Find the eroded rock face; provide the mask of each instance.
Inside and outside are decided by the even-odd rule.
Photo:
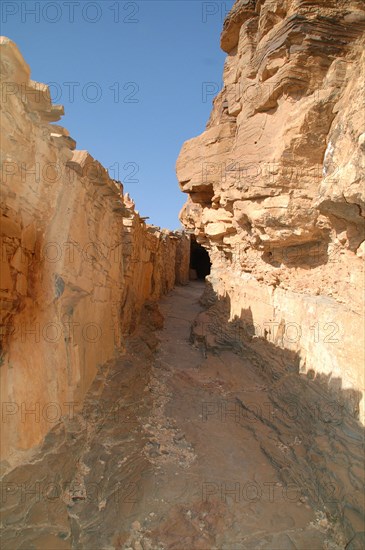
[[[126,340],[126,352],[105,364],[100,370],[87,393],[82,410],[54,427],[37,453],[26,463],[6,473],[2,478],[2,550],[40,548],[61,550],[107,548],[118,550],[205,549],[305,550],[310,549],[352,550],[364,547],[363,519],[364,515],[363,429],[354,418],[332,401],[326,385],[285,370],[273,344],[266,343],[272,361],[265,361],[253,351],[246,348],[241,356],[234,352],[234,340],[227,345],[229,336],[222,333],[214,354],[207,350],[198,334],[200,327],[193,319],[205,313],[198,302],[205,284],[197,282],[174,290],[159,303],[146,307],[138,329]],[[216,335],[207,330],[205,342],[207,347]]]
[[[146,301],[155,301],[177,283],[187,283],[189,267],[189,239],[186,233],[169,231],[146,225],[128,196],[123,196],[123,185],[110,178],[107,171],[85,151],[75,150],[76,145],[65,128],[49,123],[58,121],[64,108],[52,104],[47,86],[30,80],[30,71],[15,44],[5,37],[1,39],[2,104],[1,109],[2,133],[1,269],[2,347],[1,383],[2,419],[2,451],[4,459],[17,462],[22,450],[30,449],[72,408],[78,409],[99,367],[113,357],[115,350],[123,347],[124,335],[132,333],[138,323],[140,313]]]
[[[364,48],[365,14],[363,1],[333,0],[327,2],[299,0],[238,0],[224,23],[220,46],[228,53],[224,69],[224,86],[214,101],[211,117],[203,134],[185,143],[177,163],[177,174],[181,188],[189,197],[180,217],[187,228],[194,229],[198,241],[208,249],[213,266],[210,278],[215,291],[230,301],[229,321],[241,320],[243,334],[248,327],[254,338],[263,338],[283,349],[289,349],[297,354],[301,372],[312,370],[326,374],[337,388],[353,390],[353,411],[364,419],[364,401],[357,393],[364,388],[363,316],[364,248]]]

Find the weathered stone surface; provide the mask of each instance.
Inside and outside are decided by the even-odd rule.
[[[1,116],[2,129],[1,152],[2,165],[1,242],[1,314],[2,333],[1,398],[3,409],[1,455],[13,464],[22,459],[22,453],[38,444],[54,424],[48,417],[59,418],[66,413],[69,406],[80,407],[99,366],[108,361],[123,344],[125,335],[133,332],[138,323],[143,304],[147,301],[154,301],[173,288],[175,282],[187,283],[189,271],[189,237],[183,232],[171,232],[146,225],[139,215],[129,197],[123,198],[123,186],[109,177],[107,170],[86,151],[74,151],[75,143],[63,127],[49,124],[63,113],[63,108],[51,104],[47,86],[29,80],[30,71],[15,44],[6,38],[1,38],[2,97]]]
[[[266,358],[243,346],[239,351],[231,325],[224,333],[218,315],[227,316],[222,299],[207,311],[202,311],[199,298],[205,283],[199,282],[174,290],[162,299],[159,306],[149,304],[144,309],[141,323],[134,334],[126,339],[126,352],[101,367],[88,392],[81,411],[66,416],[48,435],[38,453],[28,462],[6,473],[2,478],[2,550],[19,550],[31,548],[167,550],[193,549],[252,550],[362,549],[363,487],[363,429],[348,411],[333,400],[325,383],[287,368],[293,354],[288,351],[285,363],[272,344],[266,343]],[[210,323],[202,325],[201,316],[206,315]],[[215,344],[214,355],[209,344],[210,340]],[[209,305],[208,292],[203,300]]]
[[[276,344],[282,352],[287,349],[298,354],[301,371],[313,370],[331,377],[351,395],[356,395],[353,410],[364,422],[365,400],[358,395],[364,390],[364,306],[363,295],[364,273],[364,126],[364,46],[365,14],[363,1],[351,0],[316,1],[238,0],[224,23],[221,46],[228,53],[224,69],[224,86],[214,101],[212,113],[204,133],[184,144],[177,163],[177,174],[181,188],[189,197],[180,217],[187,228],[195,231],[198,241],[208,249],[213,264],[210,279],[218,296],[228,296],[230,300],[230,319],[248,319],[256,334]]]

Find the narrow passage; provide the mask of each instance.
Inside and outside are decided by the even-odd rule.
[[[342,523],[348,520],[356,533],[356,520],[361,518],[361,434],[353,421],[342,419],[341,425],[309,416],[308,410],[324,397],[308,385],[301,387],[296,374],[281,380],[270,380],[263,365],[251,354],[238,354],[227,348],[212,353],[191,341],[191,326],[202,307],[198,301],[205,287],[201,280],[177,288],[161,300],[158,309],[150,305],[138,333],[128,342],[126,353],[102,367],[90,390],[83,411],[54,428],[37,456],[31,462],[12,471],[3,480],[3,550],[73,549],[94,550],[130,549],[139,550],[169,549],[182,550],[304,549],[343,549]],[[300,418],[290,418],[281,407],[288,392],[304,402]],[[337,503],[343,507],[348,502],[348,516],[329,523],[327,511],[335,515]],[[324,494],[331,496],[323,506]]]

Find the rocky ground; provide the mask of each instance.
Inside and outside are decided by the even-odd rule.
[[[127,549],[142,550],[173,549],[177,550],[310,549],[355,549],[364,547],[363,502],[363,430],[340,403],[317,381],[274,363],[266,363],[252,347],[235,346],[221,335],[209,346],[209,334],[201,334],[197,321],[203,310],[200,300],[205,284],[198,282],[176,289],[161,301],[159,308],[146,306],[143,324],[129,341],[125,353],[102,367],[88,395],[82,412],[69,415],[50,432],[38,454],[27,464],[4,474],[2,481],[2,550],[72,549],[95,550]]]

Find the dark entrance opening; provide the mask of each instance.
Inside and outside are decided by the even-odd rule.
[[[204,280],[206,276],[210,274],[211,266],[209,255],[205,248],[198,243],[194,235],[192,235],[191,238],[190,266],[191,271],[191,278],[195,278],[195,272],[197,278]]]

